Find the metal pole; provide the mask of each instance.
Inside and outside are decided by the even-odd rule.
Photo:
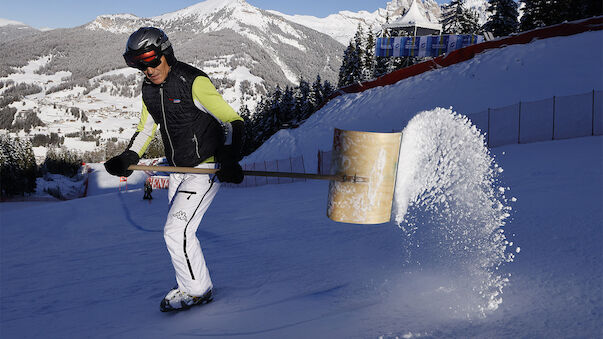
[[[303,155],[302,153],[301,159],[302,163],[303,173],[305,173],[305,165]],[[306,181],[305,178],[304,181]]]
[[[591,135],[594,136],[595,122],[595,91],[593,88],[592,95],[592,121],[591,123],[592,131]]]
[[[553,139],[551,140],[555,140],[555,96],[553,96]]]
[[[290,172],[293,172],[293,165],[291,156],[289,157],[290,165]],[[294,179],[292,178],[291,182],[294,182]]]
[[[487,133],[487,145],[489,149],[490,147],[490,137],[491,133],[490,128],[490,108],[488,108],[488,112],[487,116],[488,120]]]
[[[519,102],[518,115],[518,144],[521,144],[521,101]]]

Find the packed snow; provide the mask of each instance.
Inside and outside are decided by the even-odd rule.
[[[512,275],[497,310],[482,314],[474,308],[483,302],[476,297],[475,276],[467,276],[461,258],[447,257],[437,245],[418,250],[415,244],[428,245],[431,238],[443,240],[448,230],[424,229],[410,236],[394,223],[366,226],[335,223],[325,217],[328,183],[319,181],[241,189],[221,189],[198,232],[214,282],[216,298],[213,303],[181,313],[169,314],[159,313],[159,301],[174,284],[173,269],[163,242],[162,227],[168,208],[166,190],[155,190],[151,202],[144,201],[142,189],[117,192],[117,179],[97,169],[99,183],[109,186],[104,193],[66,202],[1,203],[0,254],[0,334],[3,338],[128,337],[156,338],[202,336],[255,338],[478,337],[595,337],[601,332],[602,220],[603,137],[586,138],[500,147],[492,152],[504,170],[504,182],[517,198],[510,222],[503,229],[522,247],[514,262],[499,267],[502,276]],[[417,219],[421,215],[408,211],[407,217]]]
[[[126,337],[156,338],[201,336],[260,338],[563,337],[598,337],[602,331],[603,225],[603,136],[597,136],[499,147],[487,150],[483,135],[462,115],[526,98],[535,99],[602,88],[600,51],[573,51],[573,58],[563,60],[566,70],[556,69],[567,48],[598,41],[601,32],[545,40],[483,53],[468,62],[415,77],[390,86],[336,98],[298,129],[279,133],[248,159],[274,159],[299,153],[314,157],[317,148],[329,149],[334,125],[353,130],[403,131],[393,221],[379,225],[354,225],[333,222],[326,217],[328,182],[316,181],[248,188],[222,188],[197,231],[215,286],[215,302],[185,312],[166,314],[159,312],[159,302],[176,281],[163,240],[162,227],[168,210],[166,190],[154,190],[152,202],[141,199],[145,172],[134,172],[126,184],[104,172],[102,164],[91,164],[87,198],[58,202],[3,202],[0,206],[0,334],[3,338]]]

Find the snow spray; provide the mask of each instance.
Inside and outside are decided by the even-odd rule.
[[[505,263],[512,262],[514,258],[513,243],[508,241],[503,229],[511,211],[510,202],[504,195],[508,188],[502,187],[498,177],[502,170],[495,162],[486,145],[484,135],[466,118],[449,109],[437,108],[416,114],[403,131],[394,201],[394,218],[404,236],[403,244],[406,269],[433,270],[443,274],[439,279],[439,289],[448,293],[448,299],[454,300],[455,305],[448,305],[447,309],[469,316],[473,315],[484,316],[489,312],[496,310],[502,301],[502,288],[508,284],[510,275],[498,269]]]

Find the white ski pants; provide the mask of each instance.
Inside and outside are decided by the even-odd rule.
[[[203,174],[171,173],[169,180],[168,198],[170,206],[164,229],[164,237],[175,271],[178,288],[194,296],[199,296],[212,287],[212,283],[196,232],[204,215],[219,189],[220,183],[212,180],[213,175]],[[197,168],[215,168],[215,164],[200,164]]]

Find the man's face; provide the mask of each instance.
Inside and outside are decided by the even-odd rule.
[[[161,64],[154,68],[148,66],[145,71],[143,71],[146,77],[154,84],[158,85],[164,82],[167,77],[170,70],[170,67],[167,62],[165,56],[161,56]]]

